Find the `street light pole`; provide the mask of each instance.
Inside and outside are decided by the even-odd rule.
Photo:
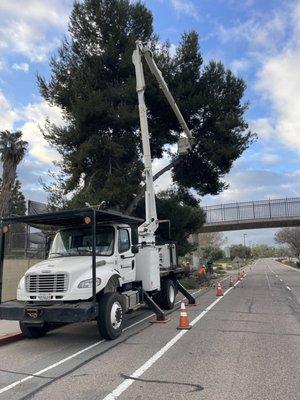
[[[244,233],[243,235],[244,243],[244,247],[246,247],[246,238],[247,234]]]

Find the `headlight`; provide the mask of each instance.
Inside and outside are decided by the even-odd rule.
[[[93,279],[86,279],[88,280],[81,281],[78,286],[78,288],[91,288],[93,284]],[[96,278],[96,286],[99,286],[101,284],[101,280],[100,278]]]

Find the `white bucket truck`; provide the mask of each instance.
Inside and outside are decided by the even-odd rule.
[[[97,207],[7,218],[2,221],[0,248],[0,277],[3,266],[5,236],[10,224],[21,223],[40,228],[45,232],[56,231],[46,259],[29,268],[20,281],[17,291],[17,300],[1,303],[0,308],[0,319],[16,320],[20,321],[20,327],[25,337],[36,338],[45,335],[51,323],[67,323],[97,320],[101,336],[107,339],[115,339],[121,334],[124,322],[124,314],[146,304],[154,310],[159,321],[164,321],[166,317],[163,309],[170,309],[174,307],[176,294],[179,289],[193,304],[194,299],[176,279],[183,271],[178,267],[176,247],[175,243],[156,244],[155,234],[160,222],[157,217],[152,171],[148,126],[144,94],[145,87],[142,63],[143,55],[176,115],[187,137],[183,137],[179,144],[181,150],[185,151],[189,146],[191,135],[176,104],[153,59],[150,50],[139,41],[133,54],[133,61],[136,71],[140,121],[144,157],[146,188],[145,195],[146,216],[145,221],[110,210],[103,210]]]

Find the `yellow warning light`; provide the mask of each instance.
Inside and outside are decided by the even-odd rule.
[[[8,225],[4,225],[2,229],[2,231],[5,235],[9,230],[9,226]]]
[[[90,224],[92,221],[91,217],[87,216],[83,218],[85,219],[84,220],[85,224]]]

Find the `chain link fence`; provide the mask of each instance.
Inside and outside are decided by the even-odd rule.
[[[5,242],[5,249],[3,265],[2,295],[1,302],[15,299],[18,283],[29,267],[46,258],[46,235],[42,232],[32,228],[29,230],[24,226],[14,225],[6,235]]]

